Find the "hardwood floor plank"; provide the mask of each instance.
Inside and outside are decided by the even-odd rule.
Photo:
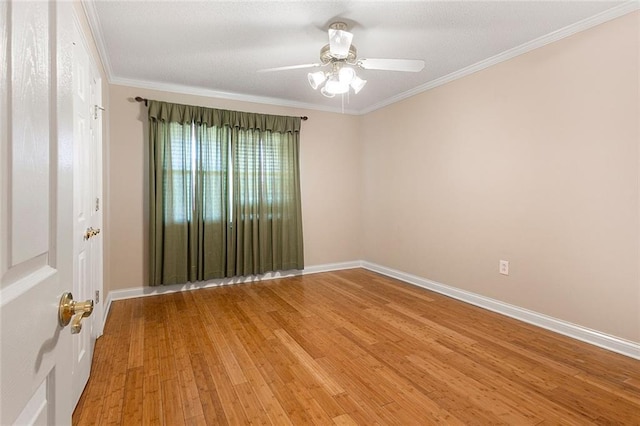
[[[231,347],[222,331],[215,321],[207,327],[206,331],[210,339],[215,344],[216,351],[219,355],[226,372],[231,380],[232,384],[236,385],[247,382],[247,379],[242,370]]]
[[[446,409],[458,421],[465,425],[476,425],[480,426],[489,425],[508,425],[509,423],[498,417],[486,407],[478,406],[471,401],[473,400],[463,395],[446,390],[444,391],[437,391],[430,394],[430,397],[440,406]]]
[[[249,385],[255,390],[258,400],[259,400],[264,412],[272,424],[283,425],[292,424],[282,406],[267,383],[265,381],[257,368],[254,367],[247,370],[247,375],[249,379]]]
[[[307,370],[300,366],[292,366],[296,380],[285,385],[290,388],[295,399],[300,406],[304,407],[306,420],[305,424],[331,424],[331,414],[323,408],[320,402],[314,395],[321,395],[320,400],[324,402],[327,397],[331,398],[325,389],[317,385],[312,377]],[[340,409],[338,413],[344,413]]]
[[[123,397],[124,401],[123,412],[123,418],[136,424],[142,423],[143,412],[142,414],[143,390],[144,373],[142,365],[141,367],[130,368],[128,369],[125,384],[125,391]]]
[[[241,310],[245,317],[245,321],[252,323],[258,332],[267,340],[275,338],[271,330],[278,327],[273,327],[271,328],[267,326],[261,317],[254,312],[249,305],[249,304],[243,301],[237,304],[239,309]]]
[[[162,331],[162,325],[153,320],[145,320],[143,327],[141,339],[144,342],[142,346],[144,349],[141,355],[142,362],[141,367],[143,367],[147,375],[160,375],[160,352],[159,347],[160,337],[159,335]]]
[[[146,375],[143,379],[142,419],[141,422],[135,422],[133,418],[124,417],[122,424],[163,425],[163,420],[162,415],[164,406],[163,401],[165,401],[164,397],[161,393],[160,388],[160,381],[158,375]],[[179,425],[179,424],[183,423],[181,415],[173,424]],[[171,407],[177,405],[175,401],[171,400]]]
[[[516,404],[505,401],[501,394],[497,392],[491,392],[487,384],[478,382],[454,368],[434,358],[427,359],[414,355],[408,355],[407,359],[426,372],[439,383],[439,388],[447,390],[451,393],[463,396],[472,403],[474,407],[482,408],[490,412],[505,423],[522,425],[535,424],[542,420],[535,416],[534,412],[524,407],[516,407]]]
[[[281,329],[285,331],[309,356],[315,359],[324,356],[326,349],[322,348],[322,345],[314,343],[318,342],[317,335],[313,334],[314,323],[305,323],[295,319],[287,315],[282,315],[277,312],[270,312],[270,314],[279,325]]]
[[[372,405],[370,401],[360,400],[357,395],[344,393],[332,397],[345,413],[349,415],[357,424],[368,425],[379,424],[384,424],[381,417],[378,416],[378,412],[381,411],[380,406]]]
[[[334,417],[332,419],[335,425],[340,426],[357,426],[357,423],[347,414],[342,414],[342,415]]]
[[[191,363],[198,392],[199,397],[202,407],[204,418],[211,424],[222,425],[227,424],[227,422],[219,395],[218,394],[215,383],[211,374],[204,354],[196,353],[191,355]]]
[[[402,340],[402,336],[399,335],[398,331],[387,325],[375,321],[371,321],[370,316],[363,311],[370,306],[363,305],[359,307],[353,305],[350,301],[338,296],[330,289],[321,285],[325,281],[321,280],[317,290],[319,300],[324,302],[324,305],[338,315],[345,321],[352,323],[378,341],[395,341]]]
[[[339,382],[344,387],[349,390],[348,394],[355,398],[368,401],[368,405],[380,407],[393,401],[392,391],[386,386],[379,386],[375,378],[358,360],[360,359],[332,357],[318,359],[317,362]]]
[[[636,389],[640,390],[640,380],[633,378],[628,378],[623,381],[623,382],[628,385],[633,387]]]
[[[224,414],[229,424],[247,424],[248,422],[245,413],[238,397],[234,386],[222,365],[210,365],[209,367],[214,381],[216,385],[216,389],[220,398]]]
[[[453,353],[441,359],[460,371],[464,371],[466,375],[481,383],[491,383],[492,391],[507,396],[519,406],[525,407],[530,406],[535,407],[536,414],[546,418],[557,418],[562,419],[562,424],[581,425],[589,422],[587,417],[567,410],[563,407],[542,397],[538,391],[527,382],[513,380],[513,375],[507,372],[488,367],[469,358],[465,354]]]
[[[236,395],[242,407],[247,420],[247,424],[269,424],[270,422],[256,394],[256,391],[249,382],[245,382],[233,386]]]
[[[318,364],[286,331],[282,329],[274,330],[274,333],[291,353],[295,356],[303,367],[316,378],[321,385],[326,388],[331,395],[335,395],[344,392],[344,389],[331,378]]]
[[[160,381],[160,386],[161,404],[158,408],[162,411],[160,412],[164,425],[179,424],[185,424],[185,418],[182,397],[180,390],[180,384],[178,378],[174,379],[164,380]],[[151,392],[155,391],[155,387],[151,387]],[[155,383],[151,382],[150,386],[155,386]],[[150,416],[154,415],[150,412]]]
[[[474,345],[477,341],[455,331],[449,327],[439,324],[420,315],[419,311],[394,303],[390,303],[385,306],[396,312],[397,312],[404,316],[416,321],[422,325],[425,330],[423,330],[420,339],[424,338],[425,331],[434,335],[438,335],[440,339],[446,338],[458,344],[469,345]]]
[[[640,425],[640,362],[459,301],[361,269],[354,269],[112,302],[103,336],[96,343],[92,374],[73,416],[73,425],[239,425],[250,424],[395,425],[466,424],[568,425],[613,424]]]
[[[609,422],[617,424],[632,424],[640,422],[640,410],[638,405],[624,399],[613,397],[606,391],[579,380],[577,380],[568,385],[564,384],[553,390],[548,393],[548,397],[567,408],[578,408],[581,413],[585,414],[594,420],[603,419],[602,413],[607,413],[606,418]]]
[[[129,346],[128,368],[142,367],[144,363],[143,355],[144,353],[145,320],[143,311],[135,309],[132,313],[130,321],[131,332],[130,333]]]

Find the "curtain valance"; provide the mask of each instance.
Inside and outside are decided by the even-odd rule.
[[[300,133],[301,117],[295,117],[225,110],[206,107],[177,104],[159,101],[149,100],[149,109],[148,114],[150,121],[172,122],[184,124],[194,123],[198,125],[205,125],[209,127],[229,127],[244,130],[253,130],[268,131],[280,133]]]

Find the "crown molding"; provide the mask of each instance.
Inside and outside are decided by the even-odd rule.
[[[107,80],[110,84],[113,78],[113,74],[106,48],[106,44],[103,37],[103,33],[99,19],[98,19],[94,1],[90,0],[81,0],[81,4],[88,22],[90,30],[100,57]]]
[[[476,63],[444,76],[428,82],[415,88],[384,100],[360,111],[359,114],[363,115],[421,93],[435,88],[508,60],[557,41],[633,12],[640,9],[640,0],[632,0],[566,27],[555,31]]]
[[[264,97],[241,94],[183,85],[154,82],[140,80],[119,78],[115,77],[110,80],[110,84],[153,90],[182,94],[192,95],[245,102],[262,104],[292,108],[338,113],[353,115],[358,115],[358,111],[345,109],[344,111],[338,108],[322,106],[301,102],[285,100],[278,98]]]

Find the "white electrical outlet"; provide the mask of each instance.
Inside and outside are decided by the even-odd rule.
[[[499,273],[505,275],[509,275],[509,261],[505,260],[500,260],[499,263]]]

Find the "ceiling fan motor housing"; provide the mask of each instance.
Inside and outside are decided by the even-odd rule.
[[[332,55],[330,49],[330,45],[328,44],[321,48],[320,53],[320,59],[323,66],[332,62],[345,62],[352,65],[356,65],[357,49],[352,43],[349,48],[349,52],[346,58],[337,58]]]

